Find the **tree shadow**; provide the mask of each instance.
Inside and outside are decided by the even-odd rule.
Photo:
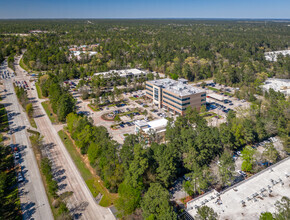
[[[67,186],[67,184],[60,184],[58,187],[59,191],[64,190]]]
[[[12,103],[2,103],[4,106],[6,108],[12,105]]]
[[[70,213],[71,212],[74,219],[80,219],[82,215],[82,212],[84,212],[89,204],[88,202],[84,201],[80,202],[79,204],[77,204],[70,209]]]
[[[38,118],[46,116],[44,114],[40,114],[35,116],[34,117],[34,118]]]
[[[22,205],[23,215],[23,219],[32,219],[32,215],[36,212],[35,203],[33,202],[27,202],[29,203],[25,203]]]

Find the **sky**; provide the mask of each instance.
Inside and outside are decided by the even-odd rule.
[[[290,0],[102,0],[16,0],[0,0],[0,19],[19,18],[249,18],[290,19]]]

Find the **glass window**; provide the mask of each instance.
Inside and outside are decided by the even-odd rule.
[[[154,98],[157,102],[159,99],[159,90],[156,88],[154,88]]]

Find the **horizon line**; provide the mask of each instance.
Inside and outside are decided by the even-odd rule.
[[[73,19],[78,19],[82,20],[86,19],[103,20],[107,19],[112,20],[126,20],[124,19],[133,20],[133,19],[140,20],[150,20],[148,19],[156,20],[177,19],[175,20],[185,19],[208,20],[289,20],[290,22],[290,18],[203,18],[193,17],[191,18],[187,17],[181,18],[183,17],[169,17],[159,18],[155,17],[149,18],[137,18],[139,17],[133,18],[130,17],[126,18],[121,17],[119,18],[57,18],[59,17],[54,18],[50,17],[52,18],[0,18],[0,20],[29,20],[29,19],[33,20],[40,19],[38,20],[43,20],[48,19],[46,20],[53,19],[66,20]]]

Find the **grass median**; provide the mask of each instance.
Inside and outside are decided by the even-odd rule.
[[[42,94],[42,92],[38,83],[36,81],[35,85],[39,99],[43,99],[44,98]]]
[[[20,60],[19,64],[21,68],[28,72],[29,70],[25,64],[24,65],[23,59],[20,59]]]
[[[8,126],[9,126],[8,122],[8,118],[6,110],[3,104],[0,104],[0,131],[3,131],[8,130]]]
[[[57,114],[56,116],[53,112],[49,101],[45,101],[41,103],[41,104],[46,112],[46,113],[53,124],[54,124],[58,123]]]
[[[82,155],[77,151],[76,147],[70,137],[62,130],[61,129],[58,133],[61,139],[69,153],[74,162],[82,176],[93,196],[96,197],[100,192],[103,196],[99,204],[100,205],[104,207],[107,207],[113,204],[117,198],[117,194],[112,194],[108,192],[108,190],[100,183],[102,182],[100,178],[92,173],[87,166],[83,159]]]

